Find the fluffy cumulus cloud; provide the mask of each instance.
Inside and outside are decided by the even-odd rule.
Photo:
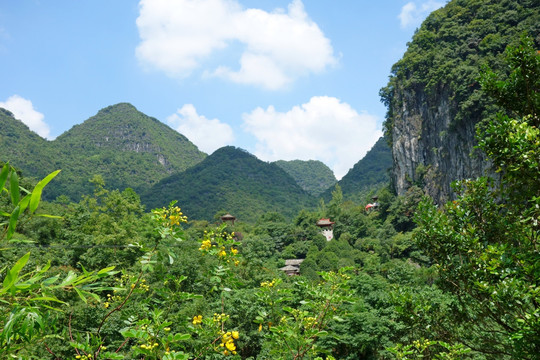
[[[177,112],[167,117],[168,124],[187,137],[191,141],[199,147],[199,149],[207,153],[211,153],[215,150],[223,146],[231,144],[234,140],[233,130],[228,124],[221,122],[217,119],[210,119],[198,114],[195,107],[191,104],[185,104],[182,108],[178,109]]]
[[[344,103],[335,97],[319,96],[311,98],[309,102],[292,108],[286,112],[278,112],[271,106],[266,109],[258,108],[249,113],[243,115],[244,127],[246,131],[254,135],[257,140],[255,155],[266,161],[299,159],[304,160],[319,160],[327,164],[334,172],[339,180],[350,168],[364,156],[382,134],[377,125],[377,119],[373,116],[355,111],[349,104]]]
[[[402,28],[414,27],[418,27],[426,16],[430,13],[436,10],[445,5],[445,3],[440,1],[428,0],[428,1],[418,4],[414,2],[410,2],[403,6],[401,12],[398,17]]]
[[[173,77],[187,77],[196,69],[202,67],[204,74],[223,78],[238,83],[258,86],[272,90],[280,89],[295,80],[298,76],[320,72],[337,62],[330,42],[317,25],[308,17],[300,0],[294,0],[288,7],[287,11],[278,9],[273,12],[269,12],[258,9],[244,9],[236,0],[140,0],[140,14],[136,21],[141,41],[135,52],[141,62],[161,70]],[[222,59],[221,64],[208,69],[204,67],[210,57],[233,53],[219,50],[226,50],[233,45],[241,44],[241,52],[235,53],[236,59]],[[223,63],[238,62],[238,69],[233,69]],[[213,59],[213,63],[219,64],[221,59]]]
[[[42,137],[50,139],[50,128],[44,121],[44,115],[34,109],[32,102],[18,95],[13,95],[4,102],[0,102],[0,107],[4,108],[12,112],[15,118],[21,120],[25,124],[33,131]]]

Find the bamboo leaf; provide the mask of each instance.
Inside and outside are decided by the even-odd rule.
[[[1,292],[2,293],[6,292],[9,289],[15,284],[18,279],[20,271],[21,271],[28,261],[30,254],[30,252],[28,252],[16,262],[12,268],[7,272],[3,282],[3,288]]]
[[[62,303],[66,303],[54,297],[50,297],[44,296],[42,297],[40,297],[30,298],[29,301],[52,301]]]
[[[114,270],[115,266],[110,266],[112,267],[109,267],[99,270],[97,274],[101,274],[110,272],[110,271]]]
[[[37,184],[32,192],[30,203],[30,213],[34,213],[38,206],[41,199],[43,188],[62,170],[57,170],[48,175]]]
[[[19,180],[16,171],[11,171],[10,180],[10,192],[12,203],[13,204],[15,205],[19,203],[20,196],[19,187]]]
[[[30,198],[27,194],[21,201],[20,199],[19,205],[20,209],[20,213],[23,213],[26,209],[28,206],[30,202]]]
[[[20,208],[18,205],[13,211],[11,214],[10,218],[7,232],[6,237],[9,241],[13,235],[15,231],[18,218],[20,214]]]
[[[79,296],[83,301],[85,303],[87,303],[87,299],[86,298],[78,288],[74,287],[75,290]]]
[[[0,172],[0,194],[4,186],[6,181],[9,173],[9,165],[10,164],[6,163]]]
[[[63,217],[61,216],[45,214],[35,214],[35,216],[48,218],[57,219],[62,219]]]

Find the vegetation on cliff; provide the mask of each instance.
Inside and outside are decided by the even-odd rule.
[[[400,104],[396,103],[396,92],[413,92],[421,91],[429,94],[430,105],[437,106],[437,99],[446,91],[452,103],[451,110],[455,125],[461,121],[478,121],[496,112],[490,100],[481,93],[478,80],[481,66],[488,63],[499,71],[503,66],[502,54],[507,45],[516,40],[521,33],[525,32],[536,38],[538,34],[538,24],[540,17],[540,8],[535,0],[515,1],[454,0],[428,16],[414,35],[402,59],[394,65],[387,86],[380,91],[380,95],[388,110],[385,128],[387,137],[391,142],[391,129]]]

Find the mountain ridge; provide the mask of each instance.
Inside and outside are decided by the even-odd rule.
[[[75,201],[83,194],[91,193],[93,187],[88,181],[95,175],[101,175],[108,187],[122,189],[128,187],[141,191],[174,172],[182,171],[205,158],[206,154],[202,152],[184,136],[159,121],[140,112],[130,103],[119,103],[102,109],[93,116],[62,134],[54,140],[46,140],[34,134],[15,117],[6,118],[8,113],[3,112],[2,123],[4,127],[10,124],[11,132],[19,141],[6,138],[0,145],[0,151],[4,154],[10,153],[14,160],[14,165],[32,176],[42,177],[47,173],[59,169],[63,170],[47,190],[46,199],[53,199],[60,195],[66,195]],[[41,166],[31,165],[40,162]],[[33,150],[30,154],[28,149]]]
[[[291,160],[289,161],[281,160],[273,162],[278,166],[284,170],[306,191],[312,195],[317,196],[334,185],[337,181],[334,174],[330,168],[322,162],[317,160]]]
[[[172,200],[178,200],[188,218],[206,219],[210,221],[218,211],[225,210],[242,219],[256,220],[262,214],[269,211],[277,211],[288,216],[293,216],[302,208],[314,206],[316,202],[314,198],[303,190],[288,173],[275,164],[262,161],[245,150],[231,146],[226,146],[219,149],[198,164],[181,173],[175,174],[162,180],[151,188],[147,193],[141,195],[141,201],[150,208],[165,206]]]

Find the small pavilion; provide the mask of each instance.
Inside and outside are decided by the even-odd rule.
[[[233,226],[236,219],[236,217],[228,213],[224,215],[219,218],[224,222],[231,222],[231,226],[232,224]]]
[[[303,259],[287,259],[289,260],[285,260],[285,266],[281,268],[280,269],[280,270],[285,272],[287,275],[291,276],[300,275],[300,264],[305,260]]]
[[[336,223],[327,218],[321,218],[321,219],[317,221],[316,225],[322,230],[322,233],[328,241],[332,240],[333,238],[333,225]]]

